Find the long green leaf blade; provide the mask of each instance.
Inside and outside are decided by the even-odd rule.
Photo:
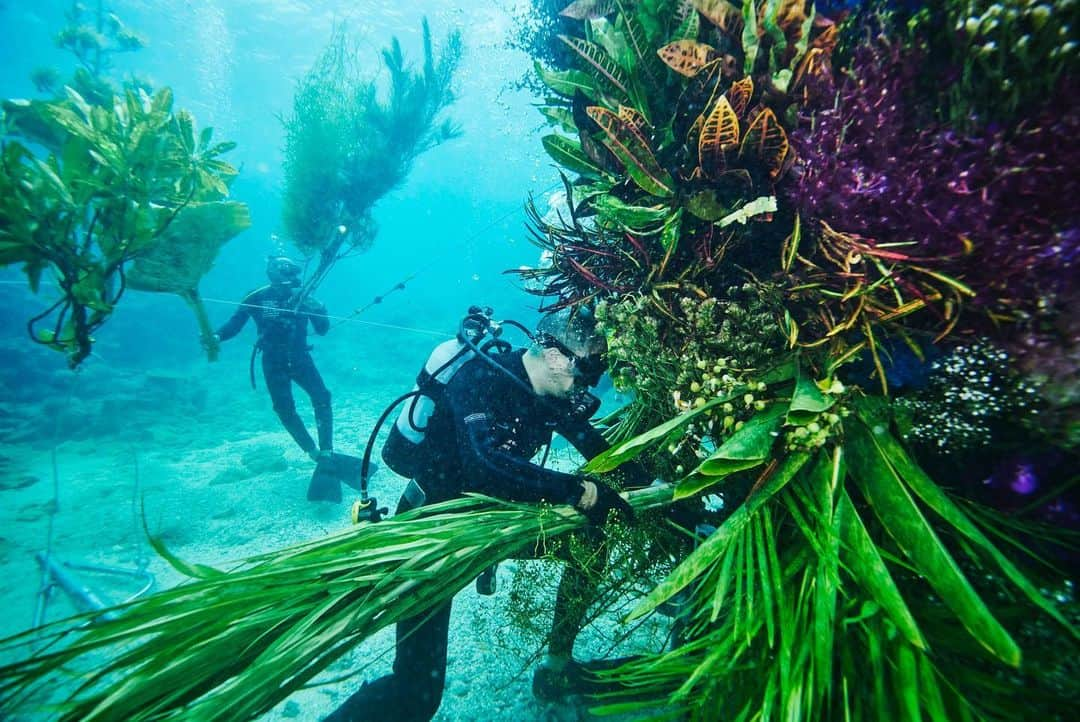
[[[874,442],[871,430],[861,422],[847,424],[849,461],[853,477],[888,532],[971,634],[992,653],[1010,665],[1018,666],[1022,654],[1016,643],[988,609],[984,601],[973,588],[913,500],[897,474],[887,462]]]

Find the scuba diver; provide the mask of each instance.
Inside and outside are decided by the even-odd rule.
[[[287,431],[306,454],[317,462],[323,457],[331,457],[333,448],[333,426],[330,394],[310,354],[311,347],[307,343],[307,329],[309,321],[317,335],[325,335],[329,329],[329,320],[322,304],[301,294],[301,266],[285,256],[270,256],[267,261],[266,272],[270,285],[251,292],[243,300],[234,314],[213,336],[213,342],[225,341],[239,334],[249,318],[254,320],[259,335],[252,356],[252,383],[254,387],[254,354],[261,352],[264,381],[271,397],[274,411]],[[318,448],[297,412],[292,390],[293,381],[310,396],[317,425]]]
[[[588,420],[600,404],[587,390],[596,385],[605,369],[601,356],[607,346],[589,311],[565,309],[545,315],[529,348],[473,355],[446,380],[427,424],[422,448],[400,443],[399,450],[409,451],[416,470],[398,504],[397,513],[472,491],[517,502],[547,502],[572,505],[591,520],[583,540],[598,547],[603,543],[602,526],[612,510],[629,520],[633,509],[613,488],[586,476],[547,469],[531,460],[558,433],[589,460],[610,446]],[[403,722],[430,721],[441,704],[445,681],[451,599],[439,608],[397,623],[393,672],[364,685],[327,718],[325,722],[349,722],[393,719]],[[590,569],[572,560],[565,566],[556,597],[547,664],[541,670],[545,687],[573,664],[572,649],[596,587],[589,577],[606,563],[606,552],[591,555]],[[401,468],[390,440],[383,449],[383,460],[392,469]],[[631,471],[637,485],[648,485],[640,466]]]

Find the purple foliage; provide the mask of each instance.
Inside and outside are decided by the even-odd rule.
[[[916,93],[920,73],[928,73],[919,51],[879,38],[855,49],[849,73],[840,81],[837,106],[821,110],[792,137],[801,165],[792,189],[792,198],[804,216],[825,220],[835,228],[883,243],[913,242],[901,250],[945,273],[962,279],[977,292],[976,303],[996,312],[1020,317],[1037,315],[1049,297],[1069,296],[1080,287],[1080,179],[1080,116],[1070,94],[1064,111],[1048,109],[1007,129],[988,127],[973,135],[962,135],[928,119],[933,109]]]

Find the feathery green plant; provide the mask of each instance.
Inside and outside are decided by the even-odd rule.
[[[384,195],[404,181],[416,156],[460,133],[450,120],[437,124],[438,115],[454,100],[451,83],[462,53],[460,32],[450,32],[437,58],[434,53],[429,25],[423,20],[423,68],[417,71],[408,65],[396,37],[382,56],[391,80],[383,98],[376,83],[362,68],[345,26],[338,26],[322,55],[298,86],[291,115],[286,119],[284,220],[290,238],[306,254],[320,254],[323,272],[341,251],[366,249],[377,233],[370,209]]]

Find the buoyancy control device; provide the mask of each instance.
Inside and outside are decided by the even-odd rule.
[[[400,404],[404,404],[382,448],[382,458],[387,467],[404,478],[413,479],[435,462],[425,444],[427,426],[441,400],[446,386],[461,367],[470,361],[478,358],[504,374],[528,394],[534,393],[531,387],[518,377],[510,373],[494,359],[497,354],[512,351],[512,345],[500,337],[506,325],[518,328],[531,342],[537,340],[530,329],[513,319],[495,320],[491,307],[471,306],[460,324],[456,337],[440,344],[432,351],[418,375],[413,388],[393,401],[377,420],[369,437],[362,460],[360,485],[361,499],[353,506],[353,519],[378,521],[386,510],[378,508],[374,498],[368,496],[368,482],[371,471],[371,454],[382,426]],[[582,389],[571,401],[566,411],[587,418],[597,411],[600,400]]]
[[[473,306],[461,324],[457,336],[436,346],[417,376],[416,382],[397,418],[382,449],[382,459],[391,470],[406,478],[415,478],[426,466],[429,461],[424,443],[427,427],[446,386],[460,368],[481,353],[503,352],[511,348],[508,343],[498,338],[501,328],[491,317],[492,309]]]

